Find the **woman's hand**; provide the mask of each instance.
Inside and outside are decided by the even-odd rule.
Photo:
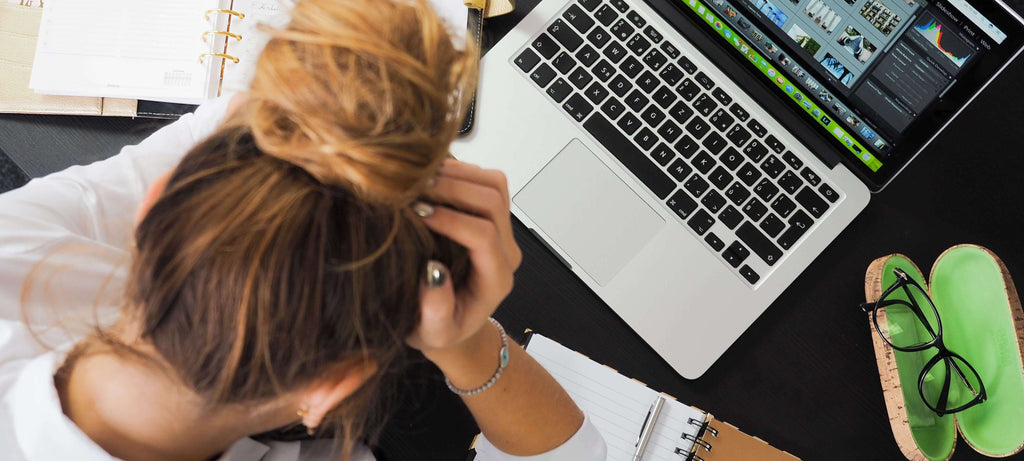
[[[428,270],[441,277],[431,277],[430,273],[421,288],[421,322],[408,340],[409,345],[420,350],[431,360],[438,364],[453,356],[463,357],[489,338],[498,336],[487,320],[512,289],[514,273],[523,258],[513,236],[510,218],[510,201],[506,178],[500,171],[485,169],[449,158],[442,167],[433,187],[427,193],[427,198],[437,204],[432,206],[418,202],[414,207],[430,229],[451,239],[467,248],[472,266],[466,283],[455,292],[446,268],[433,260]],[[487,347],[489,357],[496,358],[498,345]]]

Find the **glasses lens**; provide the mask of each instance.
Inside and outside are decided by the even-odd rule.
[[[879,302],[880,307],[876,311],[879,333],[892,345],[898,348],[911,348],[931,343],[939,333],[940,328],[936,318],[936,312],[927,294],[915,284],[907,284],[897,288]]]
[[[953,355],[938,361],[929,369],[925,371],[924,380],[921,391],[926,403],[936,411],[955,411],[978,401],[983,389],[980,377],[973,370],[960,356]]]

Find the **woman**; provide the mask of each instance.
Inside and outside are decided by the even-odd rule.
[[[8,460],[374,459],[359,442],[373,439],[383,423],[388,395],[401,375],[406,346],[417,349],[443,372],[450,388],[461,396],[487,438],[503,452],[532,459],[604,459],[604,442],[561,387],[489,318],[509,290],[521,257],[511,233],[508,192],[500,173],[445,159],[463,110],[456,95],[470,91],[475,72],[473,52],[455,48],[440,21],[422,1],[306,0],[295,6],[289,27],[274,33],[261,58],[250,93],[209,104],[106,161],[55,174],[0,197],[0,450]],[[247,436],[302,425],[314,433],[332,431],[337,442],[258,445]],[[98,326],[83,333],[78,327],[83,317]]]

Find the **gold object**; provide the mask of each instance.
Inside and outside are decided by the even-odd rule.
[[[242,40],[242,36],[237,34],[226,31],[216,30],[207,31],[203,32],[202,37],[204,43],[208,41],[208,36],[213,35],[221,35],[227,37],[232,38],[238,41]]]
[[[483,10],[487,5],[487,0],[464,0],[465,6],[472,9]]]
[[[199,60],[201,64],[204,63],[204,58],[209,56],[210,57],[217,57],[230,60],[234,62],[234,63],[238,63],[240,60],[236,57],[223,53],[204,53],[199,56]]]
[[[228,9],[217,9],[210,9],[205,12],[205,20],[209,21],[211,13],[220,13],[229,14],[237,17],[240,19],[244,19],[246,14]]]
[[[483,13],[483,18],[489,18],[503,15],[512,12],[515,8],[515,0],[487,0]]]

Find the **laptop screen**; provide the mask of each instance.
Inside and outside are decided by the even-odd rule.
[[[876,187],[883,185],[911,158],[1018,52],[1024,39],[1021,24],[992,0],[676,0],[702,20],[713,35],[741,54],[760,78],[784,93],[785,98],[854,160],[845,162]]]

